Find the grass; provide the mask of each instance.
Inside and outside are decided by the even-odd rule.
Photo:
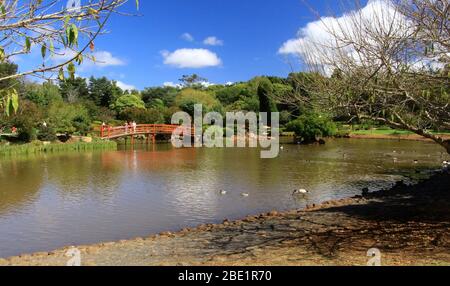
[[[356,135],[376,135],[393,136],[412,135],[415,133],[408,131],[403,130],[385,129],[374,129],[370,130],[360,130],[351,132],[351,134]],[[440,132],[436,131],[431,133],[439,135],[450,135],[450,132]]]
[[[0,146],[0,155],[11,155],[32,154],[44,152],[49,152],[76,151],[99,150],[113,150],[117,149],[117,143],[113,141],[97,141],[99,142],[87,143],[80,142],[74,143],[55,143],[46,145],[33,143],[17,145],[7,145]]]

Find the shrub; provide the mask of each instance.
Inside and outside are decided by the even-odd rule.
[[[23,142],[30,142],[36,139],[36,131],[34,127],[34,123],[31,119],[24,117],[17,117],[14,121],[14,125],[17,129],[18,137],[19,140]]]
[[[301,116],[297,119],[287,124],[286,131],[291,132],[295,132],[296,136],[302,138],[302,141],[306,143],[316,142],[318,138],[323,137],[335,136],[337,129],[335,123],[331,121],[328,117],[314,113],[306,114]]]
[[[48,141],[52,142],[57,140],[56,132],[50,127],[47,127],[43,126],[39,128],[37,138],[41,141]]]
[[[90,130],[91,120],[87,109],[83,105],[77,104],[67,104],[62,102],[58,102],[52,104],[49,109],[48,113],[49,119],[49,126],[53,128],[56,133],[63,134],[72,134],[76,133],[80,135],[86,135]]]

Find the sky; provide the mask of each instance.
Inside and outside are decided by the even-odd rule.
[[[86,63],[78,69],[77,74],[82,77],[97,76],[104,76],[117,81],[122,88],[129,89],[176,84],[183,75],[196,73],[213,83],[222,84],[233,82],[246,81],[256,76],[267,75],[286,77],[290,72],[303,70],[300,61],[288,51],[283,51],[282,47],[290,40],[294,40],[299,37],[298,32],[318,19],[303,0],[140,0],[139,16],[131,16],[113,15],[107,27],[108,33],[97,39],[95,55],[100,64]],[[309,0],[309,4],[322,14],[339,10],[336,6],[338,1],[328,0],[315,1]],[[135,1],[130,1],[123,10],[136,12]],[[26,69],[31,62],[18,60],[21,69]]]

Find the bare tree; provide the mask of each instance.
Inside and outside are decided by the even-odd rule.
[[[122,13],[118,9],[125,4],[128,0],[91,0],[87,1],[73,0],[30,0],[26,1],[14,0],[0,0],[0,62],[11,62],[17,57],[25,55],[37,50],[42,55],[42,63],[29,70],[1,77],[0,81],[5,81],[29,75],[39,77],[46,78],[58,76],[62,80],[66,73],[73,78],[75,71],[75,63],[81,64],[85,59],[96,61],[95,57],[88,52],[95,50],[95,39],[101,34],[105,32],[105,25],[113,13]],[[7,111],[17,108],[17,91],[13,85],[0,91],[0,105],[4,105]],[[135,2],[139,6],[139,0]]]
[[[323,77],[313,77],[314,83],[307,86],[309,93],[314,95],[314,103],[333,110],[337,113],[362,119],[370,119],[385,123],[395,128],[406,129],[433,140],[444,147],[450,154],[450,141],[430,131],[435,130],[450,130],[449,39],[449,2],[445,0],[378,0],[369,2],[372,6],[369,13],[356,4],[356,8],[338,19],[329,17],[321,18],[320,23],[326,36],[316,39],[304,39],[298,43],[298,54],[311,71],[322,73]],[[290,100],[298,103],[302,100],[302,96],[294,95]]]

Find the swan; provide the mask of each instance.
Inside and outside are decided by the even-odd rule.
[[[227,191],[223,190],[221,190],[220,193],[222,195],[226,195],[227,193]]]
[[[304,189],[297,189],[299,190],[294,190],[293,194],[295,195],[302,194],[307,194],[310,192]]]

